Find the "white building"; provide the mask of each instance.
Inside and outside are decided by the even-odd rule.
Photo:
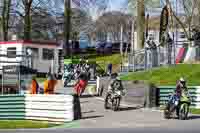
[[[0,42],[0,68],[1,70],[3,66],[12,65],[22,65],[32,67],[30,68],[35,69],[40,73],[47,73],[51,67],[51,72],[56,73],[57,73],[59,65],[58,59],[59,49],[59,44],[52,42],[45,42],[25,41],[10,41],[8,42]]]

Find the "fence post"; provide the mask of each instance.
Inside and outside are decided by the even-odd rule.
[[[145,65],[144,63],[145,67],[145,70],[147,70],[147,49],[145,47],[144,51],[145,49]]]
[[[134,73],[136,71],[136,67],[135,56],[135,54],[136,56],[135,51],[133,51],[133,65]]]

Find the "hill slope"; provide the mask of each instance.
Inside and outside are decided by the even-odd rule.
[[[155,69],[150,71],[144,72],[139,72],[131,73],[122,77],[122,80],[143,80],[149,83],[153,83],[157,85],[175,85],[177,80],[181,77],[183,77],[187,80],[187,84],[191,86],[196,86],[200,85],[200,65],[198,64],[180,64],[182,65],[178,65],[170,67],[164,67]]]

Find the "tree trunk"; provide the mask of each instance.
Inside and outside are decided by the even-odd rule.
[[[122,56],[124,55],[123,52],[123,32],[124,34],[123,30],[123,26],[121,25],[120,38],[120,52]]]
[[[10,11],[11,0],[4,0],[3,6],[2,17],[2,25],[3,35],[3,39],[4,41],[8,41],[8,33],[9,25]]]
[[[134,52],[134,34],[135,30],[134,27],[135,23],[134,25],[135,21],[134,23],[135,20],[133,20],[132,23],[131,36],[131,54],[135,53]]]
[[[144,48],[144,44],[145,28],[145,11],[144,0],[138,0],[137,3],[137,49],[141,49]]]
[[[65,0],[65,5],[64,3],[65,7],[65,14],[64,12],[65,18],[64,32],[65,40],[64,55],[69,57],[70,55],[70,46],[69,39],[70,41],[70,36],[71,28],[70,30],[71,24],[71,15],[70,17],[71,13],[71,0]]]
[[[31,40],[31,20],[32,22],[31,17],[31,8],[32,2],[33,0],[28,1],[26,0],[24,4],[25,4],[24,7],[25,5],[25,10],[24,25],[24,40]]]

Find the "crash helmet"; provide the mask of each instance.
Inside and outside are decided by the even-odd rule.
[[[182,76],[179,80],[179,82],[181,86],[181,87],[185,87],[186,83],[186,81]]]

